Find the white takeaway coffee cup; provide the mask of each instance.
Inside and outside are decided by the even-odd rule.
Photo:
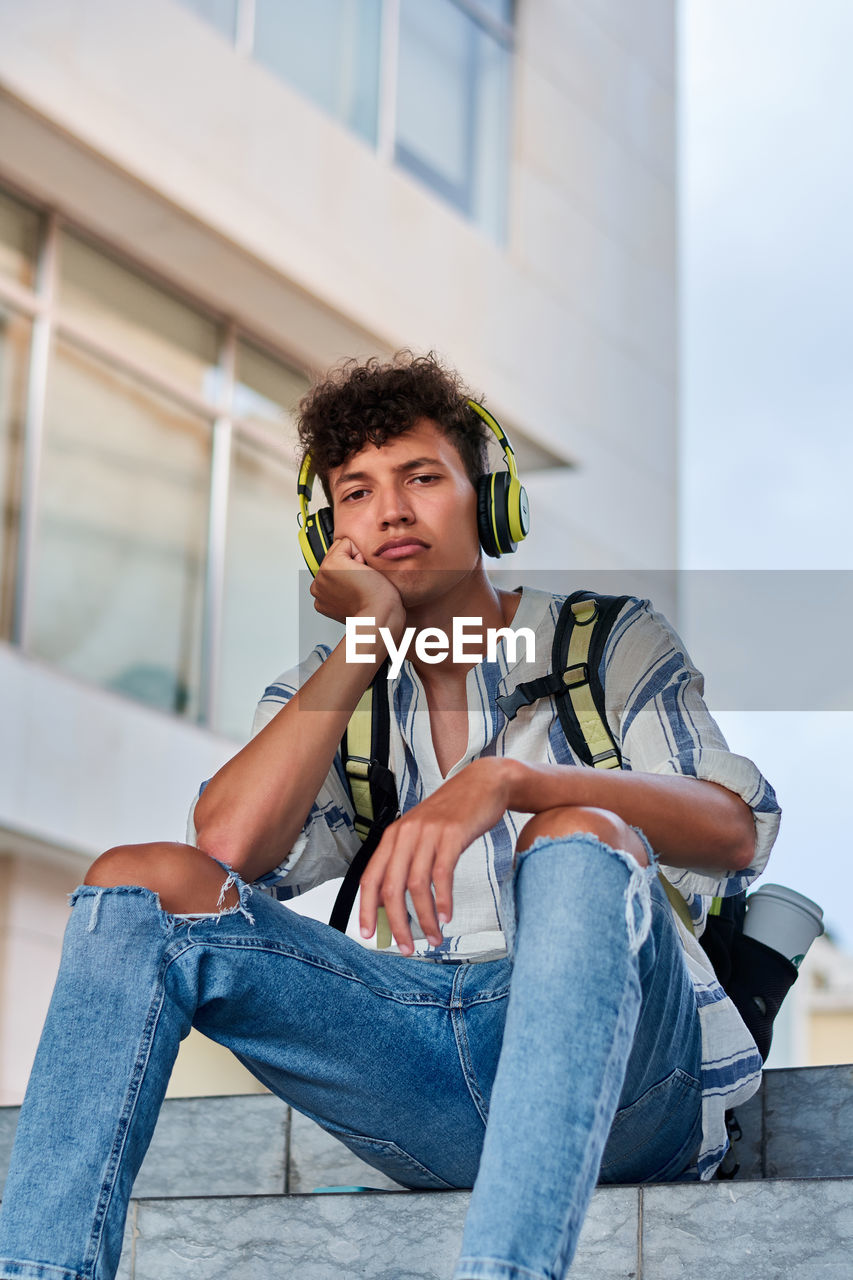
[[[747,897],[747,908],[743,933],[780,952],[798,968],[815,938],[824,933],[823,909],[810,899],[786,887],[773,884],[765,884]]]

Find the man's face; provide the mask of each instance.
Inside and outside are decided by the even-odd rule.
[[[410,430],[379,448],[369,444],[328,475],[333,504],[335,538],[349,537],[370,567],[377,569],[397,586],[405,605],[420,603],[443,594],[478,565],[480,556],[476,512],[476,494],[455,445],[431,419],[420,419]]]

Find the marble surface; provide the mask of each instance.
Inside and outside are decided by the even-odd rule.
[[[570,1271],[571,1280],[631,1280],[638,1275],[638,1231],[639,1193],[637,1187],[602,1187],[595,1192],[582,1229],[575,1258]]]
[[[132,1271],[125,1272],[120,1280],[229,1280],[238,1275],[244,1280],[339,1280],[341,1276],[380,1280],[449,1280],[458,1255],[469,1197],[467,1192],[435,1192],[243,1198],[178,1201],[161,1200],[141,1201],[135,1210]],[[571,1280],[627,1280],[636,1274],[638,1193],[634,1188],[605,1188],[597,1191],[586,1219]]]
[[[210,1195],[273,1194],[285,1192],[289,1121],[289,1108],[274,1096],[258,1094],[239,1097],[170,1099],[165,1103],[148,1152],[134,1186],[134,1196],[151,1197]],[[5,1182],[19,1108],[0,1107],[0,1192]]]
[[[5,1182],[8,1171],[10,1156],[20,1108],[16,1107],[5,1106],[0,1108],[0,1193]]]
[[[292,1193],[310,1193],[317,1187],[335,1185],[354,1185],[383,1190],[401,1190],[400,1184],[368,1165],[341,1143],[308,1118],[294,1111],[291,1118],[290,1163],[288,1190]]]
[[[736,1143],[736,1158],[740,1166],[736,1180],[756,1179],[762,1177],[764,1128],[763,1117],[763,1106],[764,1084],[761,1089],[745,1104],[737,1108],[736,1113],[742,1132],[742,1138]]]
[[[260,1094],[238,1097],[171,1099],[164,1104],[148,1153],[134,1185],[133,1196],[154,1197],[208,1195],[275,1194],[285,1191],[289,1109],[276,1097]]]
[[[853,1175],[853,1065],[766,1072],[764,1083],[764,1111],[765,1173],[767,1177],[832,1177]]]
[[[688,1276],[701,1276],[703,1280],[730,1280],[737,1275],[757,1280],[849,1280],[853,1266],[853,1185],[843,1178],[815,1181],[793,1180],[770,1182],[687,1184],[646,1188],[643,1192],[642,1274],[650,1280],[681,1280]]]
[[[381,1193],[374,1195],[337,1195],[181,1201],[151,1201],[139,1203],[133,1280],[262,1280],[339,1280],[343,1277],[369,1277],[373,1280],[449,1280],[457,1257],[468,1198],[467,1193]]]

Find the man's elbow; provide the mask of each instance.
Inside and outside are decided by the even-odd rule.
[[[248,850],[229,824],[220,821],[215,812],[211,812],[209,806],[202,806],[203,794],[196,807],[194,818],[196,837],[196,848],[239,873],[245,880],[248,869]]]
[[[739,798],[728,840],[726,854],[726,869],[735,872],[742,872],[750,867],[755,855],[756,834],[752,810]]]

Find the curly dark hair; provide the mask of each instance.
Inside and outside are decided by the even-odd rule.
[[[420,357],[405,349],[385,363],[375,356],[363,362],[351,358],[311,389],[298,406],[298,431],[303,460],[308,453],[329,500],[328,474],[369,443],[378,447],[411,429],[420,417],[431,419],[442,429],[456,447],[473,486],[488,469],[486,446],[490,431],[467,403],[469,395],[457,373],[443,366],[434,352]]]

